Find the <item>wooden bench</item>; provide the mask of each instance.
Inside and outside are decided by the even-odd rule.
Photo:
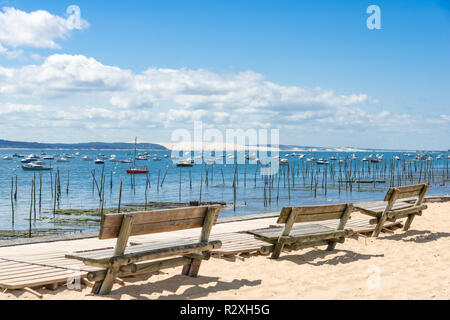
[[[216,222],[220,211],[220,206],[204,206],[142,212],[113,214],[106,214],[102,216],[99,239],[109,239],[118,238],[114,249],[103,249],[80,253],[66,254],[66,258],[82,260],[86,265],[101,268],[101,270],[88,272],[88,279],[95,282],[91,293],[103,295],[110,293],[113,285],[117,278],[150,273],[168,268],[183,266],[182,274],[193,277],[197,276],[202,260],[208,260],[210,256],[210,250],[222,247],[221,241],[209,241],[211,229]],[[128,237],[132,236],[172,231],[202,227],[199,241],[189,240],[180,240],[145,244],[127,247]]]
[[[389,189],[383,201],[370,202],[355,204],[355,209],[359,210],[362,213],[376,218],[369,221],[372,224],[377,224],[372,235],[374,237],[378,237],[386,221],[394,222],[398,219],[407,217],[404,227],[405,232],[409,229],[416,215],[421,215],[423,210],[427,209],[427,206],[422,203],[429,187],[427,184],[418,184],[420,185],[415,185],[392,188]],[[408,199],[412,197],[417,197],[416,203],[411,203],[397,200]]]
[[[285,225],[283,231],[279,228],[273,228],[250,231],[257,239],[272,244],[261,248],[262,253],[268,253],[272,252],[271,258],[278,259],[283,249],[294,250],[315,246],[328,245],[327,250],[334,250],[336,243],[344,243],[345,237],[354,232],[350,229],[346,229],[345,226],[353,209],[352,204],[339,204],[337,205],[308,206],[300,207],[287,207],[283,208],[278,219],[277,223]],[[340,220],[336,228],[329,227],[317,224],[306,224],[294,226],[295,223],[334,220],[335,218]]]

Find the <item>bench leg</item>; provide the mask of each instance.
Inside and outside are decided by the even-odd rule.
[[[331,251],[335,250],[335,249],[337,242],[335,241],[330,241],[326,250],[327,251]]]
[[[99,281],[95,282],[91,290],[91,293],[97,295],[98,295],[103,282],[104,281]]]
[[[184,266],[182,272],[182,274],[190,277],[194,277],[194,278],[198,276],[199,269],[202,261],[201,259],[192,259],[192,261],[191,263]]]
[[[106,275],[103,281],[96,282],[93,287],[92,292],[99,295],[106,295],[110,293],[114,284],[115,280],[117,277],[119,269],[118,267],[110,266],[107,271]]]
[[[372,237],[378,237],[380,233],[383,228],[384,224],[386,220],[387,219],[383,216],[379,218],[378,217],[378,222],[376,226],[374,231],[373,232]]]
[[[415,217],[415,214],[411,214],[409,215],[408,216],[408,217],[406,221],[403,229],[404,231],[408,231]]]
[[[278,259],[280,256],[282,249],[283,251],[284,243],[279,241],[275,244],[274,249],[272,253],[271,258],[272,259]]]

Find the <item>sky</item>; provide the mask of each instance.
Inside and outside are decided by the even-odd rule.
[[[279,129],[280,144],[319,146],[448,150],[450,146],[450,1],[298,1],[233,0],[197,1],[136,1],[70,0],[48,1],[0,0],[0,139],[48,142],[133,141],[136,135],[140,141],[170,142],[173,131],[181,128],[192,130],[194,121],[202,121],[205,128],[228,129]],[[380,29],[369,29],[366,22],[374,13],[366,10],[372,4],[380,9]]]

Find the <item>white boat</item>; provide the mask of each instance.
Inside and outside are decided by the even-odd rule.
[[[84,156],[82,159],[82,161],[92,161],[93,159],[88,156]]]
[[[61,162],[59,163],[65,162],[69,162],[69,160],[63,157],[58,159],[57,158],[56,162]]]
[[[76,151],[75,156],[81,156],[81,155],[78,151],[77,153]]]
[[[183,160],[179,161],[176,165],[178,167],[191,167],[195,165],[195,161],[192,159],[186,159],[188,160]]]
[[[97,159],[93,162],[95,162],[95,164],[104,164],[104,160],[101,159]]]
[[[3,160],[13,160],[13,158],[9,156],[5,156],[4,155]]]
[[[51,167],[47,167],[40,165],[34,164],[30,163],[32,164],[28,164],[22,165],[23,170],[41,171],[46,170],[50,170],[54,169]]]
[[[283,158],[279,160],[279,164],[282,165],[288,165],[289,161],[287,160],[289,159]]]
[[[131,163],[131,161],[127,159],[123,160],[120,160],[120,163]]]
[[[320,165],[324,165],[329,164],[327,163],[329,162],[324,159],[320,159],[316,161],[316,164]]]
[[[151,160],[156,161],[161,161],[161,159],[157,157],[155,157]]]
[[[43,159],[46,160],[54,160],[54,157],[52,156],[44,156]]]

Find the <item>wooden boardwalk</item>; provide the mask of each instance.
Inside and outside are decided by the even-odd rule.
[[[63,257],[68,253],[113,248],[115,240],[100,240],[96,238],[24,245],[12,247],[0,248],[0,287],[4,289],[18,289],[44,287],[53,288],[57,285],[66,283],[75,277],[85,278],[88,272],[97,269],[85,265],[80,261]],[[258,253],[260,249],[265,243],[256,239],[247,231],[270,227],[281,230],[281,226],[276,224],[277,214],[269,214],[251,219],[224,219],[215,226],[209,240],[222,240],[222,247],[212,252],[214,257],[226,257],[248,253]],[[156,242],[198,240],[198,230],[192,229],[177,232],[163,233],[141,236],[130,237],[129,249],[136,245],[149,245]],[[369,219],[359,219],[355,218],[348,221],[347,227],[353,229],[355,233],[365,233],[373,231],[374,227],[369,224]],[[339,220],[316,223],[324,227],[335,227]],[[387,223],[386,228],[398,226],[399,223]]]

